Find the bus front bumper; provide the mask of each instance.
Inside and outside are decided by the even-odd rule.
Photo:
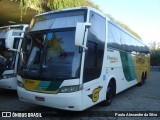
[[[0,79],[0,88],[7,89],[16,90],[17,88],[16,77],[10,77],[12,78]]]
[[[80,111],[84,110],[82,108],[82,104],[81,91],[74,92],[70,93],[63,93],[53,94],[39,93],[25,90],[25,89],[18,86],[17,87],[17,91],[19,99],[22,101],[33,103],[39,105],[55,108],[67,110],[74,111]],[[35,99],[38,98],[39,98],[39,100]]]

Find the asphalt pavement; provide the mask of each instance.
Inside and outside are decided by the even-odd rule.
[[[106,107],[99,104],[88,109],[82,112],[71,112],[60,110],[55,109],[41,106],[32,104],[30,103],[23,102],[18,99],[17,92],[15,91],[0,89],[0,111],[7,111],[16,112],[14,111],[22,112],[29,111],[31,112],[36,111],[40,111],[53,113],[52,117],[46,117],[40,118],[37,119],[49,120],[56,120],[54,119],[61,120],[66,119],[71,120],[69,119],[76,120],[82,120],[80,119],[88,120],[92,120],[90,119],[97,120],[95,119],[102,120],[152,120],[160,120],[160,118],[154,116],[151,112],[150,115],[155,117],[119,117],[121,115],[123,116],[123,114],[119,114],[117,116],[113,117],[106,117],[108,113],[109,114],[113,112],[111,111],[119,111],[117,112],[123,113],[123,111],[133,112],[134,111],[138,111],[141,115],[141,111],[147,111],[154,112],[152,113],[159,111],[160,113],[160,71],[156,70],[151,70],[151,75],[149,80],[146,80],[145,84],[142,86],[134,86],[118,94],[114,99],[111,105]],[[17,118],[0,118],[0,120],[3,119],[13,119],[17,120]],[[62,117],[53,117],[53,116],[58,114]],[[36,119],[38,118],[24,118],[25,119]],[[94,114],[95,115],[91,115],[89,114]],[[63,114],[65,115],[67,116],[63,116]],[[23,119],[23,118],[19,118],[19,119]]]

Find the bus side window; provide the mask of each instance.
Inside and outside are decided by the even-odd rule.
[[[135,40],[136,44],[136,52],[139,53],[140,53],[141,49],[141,45],[139,41],[137,40]]]
[[[95,79],[99,78],[101,74],[103,59],[104,53],[104,49],[106,34],[106,22],[105,18],[98,14],[92,11],[90,13],[90,19],[91,27],[89,29],[87,39],[87,44],[88,50],[86,50],[84,65],[83,80],[84,83]]]
[[[145,54],[149,54],[149,49],[145,44],[144,49]]]
[[[90,41],[87,42],[88,51],[87,49],[85,57],[84,70],[84,82],[87,82],[96,78],[97,78],[97,75],[99,78],[97,71],[97,59],[98,55],[97,57],[98,48],[97,43]]]
[[[135,39],[132,37],[131,36],[129,41],[131,42],[130,49],[131,52],[135,52],[136,50],[136,46]]]
[[[121,31],[121,38],[122,50],[129,52],[130,52],[130,42],[129,35],[128,35],[123,31]]]
[[[18,47],[20,39],[19,38],[15,38],[14,41],[13,47],[14,49],[18,49]]]
[[[108,33],[108,37],[107,46],[113,48],[117,49],[121,49],[121,45],[120,34],[120,30],[116,27],[110,23],[108,23],[108,30],[109,28]]]

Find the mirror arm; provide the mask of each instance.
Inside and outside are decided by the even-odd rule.
[[[14,38],[20,38],[21,39],[25,37],[20,36],[14,36]]]
[[[81,46],[84,50],[88,50],[88,47],[84,46],[85,45],[80,45],[80,48]]]
[[[85,23],[86,28],[87,28],[91,27],[91,23]]]
[[[21,52],[19,50],[15,49],[9,49],[8,50],[17,52]]]

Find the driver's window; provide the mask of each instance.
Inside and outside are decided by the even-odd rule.
[[[13,49],[18,49],[20,39],[19,38],[15,38],[14,41],[13,45]]]

